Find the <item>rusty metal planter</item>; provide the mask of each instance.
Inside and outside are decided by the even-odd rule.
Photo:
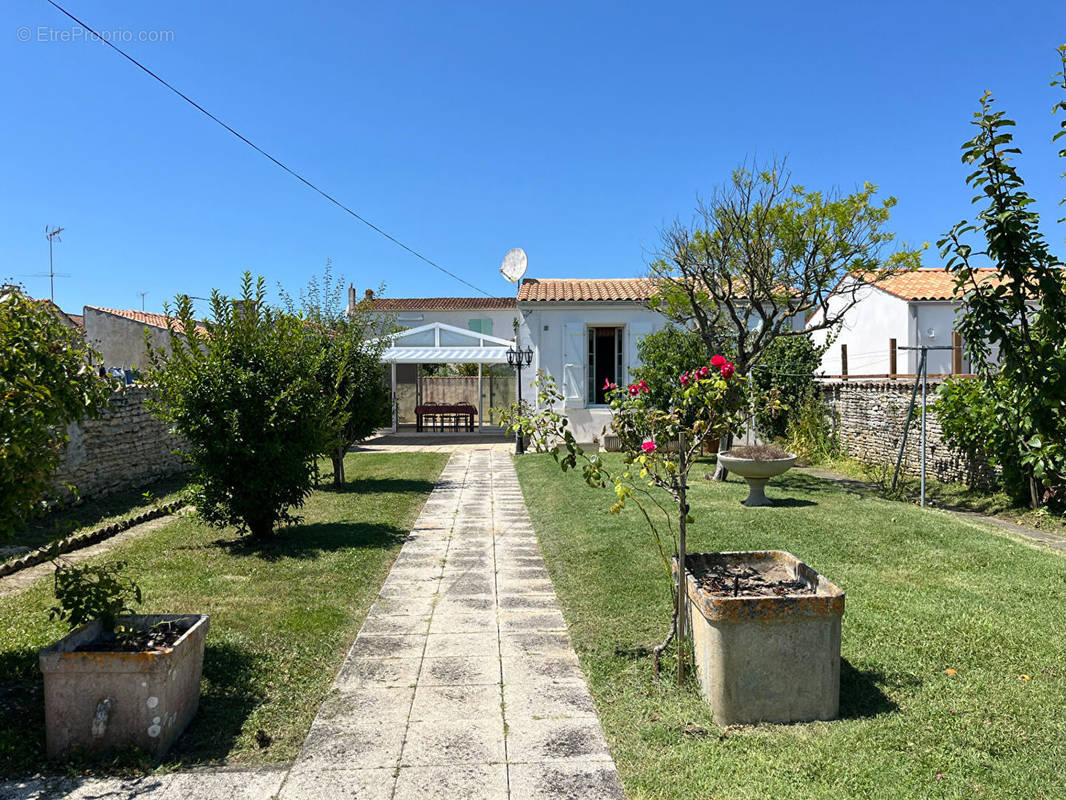
[[[789,553],[781,551],[744,551],[688,555],[686,583],[696,671],[702,693],[712,709],[715,720],[720,725],[793,722],[834,719],[839,709],[841,626],[845,597],[843,591]],[[712,563],[730,566],[747,566],[765,570],[773,569],[806,583],[811,590],[803,595],[719,597],[700,588],[692,572]]]
[[[101,631],[98,621],[81,627],[38,654],[44,680],[47,753],[49,758],[63,758],[75,751],[101,753],[138,747],[158,759],[164,755],[195,714],[198,706],[205,642],[209,624],[208,615],[132,615],[119,618],[120,623],[137,628],[146,628],[161,622],[191,619],[191,624],[171,648],[157,652],[74,652],[79,646],[94,641]]]

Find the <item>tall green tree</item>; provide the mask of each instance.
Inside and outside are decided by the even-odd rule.
[[[960,221],[938,242],[964,307],[957,324],[981,383],[975,388],[948,383],[943,407],[949,433],[956,431],[955,443],[973,447],[972,434],[978,424],[1003,450],[995,455],[1009,464],[1007,474],[1021,471],[1033,508],[1055,495],[1060,503],[1066,486],[1066,277],[1062,260],[1052,253],[1039,228],[1040,218],[1012,160],[1021,153],[1011,131],[1016,124],[994,108],[994,97],[986,91],[972,122],[978,132],[963,145],[963,162],[974,167],[966,183],[977,192],[972,202],[981,208],[974,222]],[[1060,69],[1050,85],[1066,91],[1066,47],[1058,48]],[[991,263],[997,271],[992,280],[983,279],[977,268]],[[1066,116],[1062,117],[1052,142],[1066,137]],[[1066,112],[1066,100],[1054,105],[1053,113]],[[953,402],[952,395],[966,398],[967,402]],[[1066,147],[1057,154],[1066,158]]]
[[[287,311],[305,322],[310,335],[316,339],[322,355],[316,376],[322,391],[330,401],[327,423],[329,433],[325,452],[332,460],[334,486],[340,487],[345,482],[344,455],[353,444],[366,438],[390,420],[391,400],[380,358],[388,342],[380,337],[392,327],[392,320],[375,311],[364,301],[348,309],[344,301],[344,278],[333,274],[331,262],[327,262],[322,278],[314,277],[296,298],[281,288],[280,292]]]
[[[50,302],[31,299],[16,286],[0,287],[0,462],[0,538],[9,534],[45,508],[49,486],[67,440],[67,425],[99,415],[106,406],[113,386],[111,381],[97,376],[91,365],[93,354],[79,331],[62,321],[59,310]]]
[[[747,375],[775,340],[839,326],[847,313],[861,299],[863,282],[844,279],[858,273],[870,284],[896,271],[920,266],[920,251],[898,244],[887,226],[896,198],[876,199],[876,186],[866,183],[853,193],[811,191],[793,183],[785,161],[776,160],[762,168],[757,164],[735,170],[731,179],[698,204],[692,225],[676,222],[662,232],[659,250],[650,267],[651,276],[660,282],[659,296],[651,303],[669,318],[694,328],[704,340],[707,357],[716,352],[731,353],[738,371]]]
[[[279,525],[299,521],[293,512],[303,504],[317,479],[317,457],[329,448],[331,397],[317,380],[326,355],[304,321],[267,304],[263,279],[244,273],[240,297],[233,299],[212,291],[210,317],[202,322],[196,318],[189,296],[178,296],[174,313],[167,309],[170,349],[150,348],[147,379],[152,389],[149,407],[187,443],[186,455],[194,469],[193,501],[202,520],[220,527],[235,525],[239,532],[262,538],[271,535]]]

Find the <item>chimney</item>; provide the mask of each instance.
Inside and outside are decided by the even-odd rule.
[[[369,301],[374,300],[374,291],[368,288],[365,292],[365,299]]]
[[[356,291],[353,284],[350,284],[348,291],[348,311],[350,315],[353,312],[356,304]]]

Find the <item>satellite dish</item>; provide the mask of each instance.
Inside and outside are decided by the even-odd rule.
[[[507,280],[513,283],[519,282],[527,270],[528,262],[526,253],[520,248],[514,248],[505,255],[500,271]]]

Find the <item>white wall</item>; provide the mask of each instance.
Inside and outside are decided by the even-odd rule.
[[[939,347],[952,345],[952,335],[955,328],[956,304],[949,302],[922,302],[910,304],[916,313],[916,318],[912,315],[912,324],[916,323],[917,335],[915,344],[919,346]],[[948,374],[952,372],[952,352],[948,350],[929,350],[928,355],[928,373],[933,374]],[[970,372],[969,361],[963,352],[962,372]],[[910,372],[916,371],[918,354],[911,353],[913,366]]]
[[[566,410],[572,428],[579,441],[588,442],[610,423],[611,415],[607,407],[590,405],[587,396],[587,327],[625,327],[623,354],[626,375],[620,376],[620,383],[630,381],[632,371],[638,364],[636,346],[639,339],[666,325],[666,318],[638,303],[534,303],[520,304],[519,309],[522,319],[519,335],[519,346],[532,345],[535,356],[531,370],[523,372],[523,398],[530,398],[530,385],[538,370],[543,370],[554,378],[566,397]],[[570,342],[565,341],[569,333]]]
[[[166,330],[84,306],[83,310],[86,342],[100,355],[99,363],[106,367],[144,369],[147,365],[145,338],[145,330],[149,331],[153,347],[161,347],[169,352],[169,334]]]
[[[898,346],[911,346],[914,333],[914,325],[909,312],[907,301],[875,287],[865,286],[858,289],[858,303],[845,313],[842,324],[832,331],[820,330],[812,332],[812,339],[819,345],[824,344],[828,337],[831,343],[823,357],[820,371],[824,374],[835,375],[841,374],[841,345],[847,345],[849,374],[886,374],[890,371],[889,340],[895,337]],[[851,292],[847,291],[843,296],[835,296],[829,300],[829,317],[837,316],[851,301]],[[907,350],[897,353],[897,372],[914,371],[908,365]]]

